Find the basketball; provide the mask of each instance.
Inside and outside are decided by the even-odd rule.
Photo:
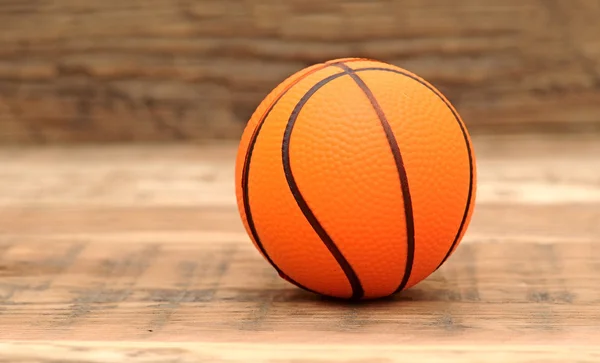
[[[237,154],[235,176],[237,202],[243,224],[255,247],[283,279],[305,290],[331,297],[356,300],[385,297],[412,287],[436,271],[456,250],[471,220],[476,192],[476,169],[475,156],[468,130],[455,109],[441,92],[415,74],[391,64],[369,59],[345,58],[314,65],[297,72],[278,85],[257,107],[243,131]]]

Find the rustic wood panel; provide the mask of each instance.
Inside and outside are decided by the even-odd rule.
[[[359,56],[383,59],[416,72],[436,84],[457,106],[472,130],[562,129],[577,130],[599,129],[600,109],[600,3],[594,0],[456,0],[328,0],[175,0],[58,0],[0,0],[0,142],[34,142],[38,143],[98,141],[197,140],[212,138],[237,138],[255,106],[269,90],[288,75],[308,65],[336,57]]]
[[[235,145],[150,147],[0,148],[0,362],[224,362],[434,362],[597,362],[600,356],[600,179],[599,138],[474,138],[479,160],[478,197],[473,221],[461,246],[442,268],[417,286],[392,298],[360,304],[334,302],[303,291],[282,280],[260,256],[245,233],[236,211],[232,185]]]

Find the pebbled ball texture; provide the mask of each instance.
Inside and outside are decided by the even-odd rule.
[[[245,227],[255,246],[283,278],[301,288],[327,296],[351,299],[371,299],[387,296],[415,285],[433,273],[456,249],[470,222],[476,191],[476,172],[475,157],[469,135],[457,112],[443,95],[423,79],[399,67],[369,59],[347,58],[314,65],[298,72],[281,83],[261,102],[244,130],[236,162],[236,192],[239,210]]]

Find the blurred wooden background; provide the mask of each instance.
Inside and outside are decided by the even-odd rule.
[[[267,92],[288,75],[310,64],[337,57],[362,56],[388,61],[420,74],[442,90],[458,108],[472,132],[527,131],[582,131],[600,129],[600,0],[328,0],[60,0],[0,0],[0,143],[38,143],[205,140],[211,138],[237,138],[254,108]]]

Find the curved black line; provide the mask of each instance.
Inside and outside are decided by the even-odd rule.
[[[262,254],[273,267],[281,277],[298,287],[307,291],[318,294],[317,292],[299,283],[288,276],[276,265],[267,252],[260,239],[252,217],[249,199],[249,188],[248,184],[251,160],[254,148],[259,134],[265,121],[268,117],[281,98],[287,93],[290,88],[287,88],[276,98],[264,115],[259,121],[251,137],[243,166],[241,180],[242,187],[243,205],[246,217],[247,223],[253,238]],[[310,72],[302,76],[298,81],[306,77],[315,72]],[[318,70],[326,69],[329,65],[324,65],[324,67]]]
[[[454,240],[444,258],[435,270],[439,269],[449,257],[457,244],[461,234],[465,226],[467,218],[472,201],[473,185],[474,180],[473,160],[471,143],[469,141],[466,130],[457,113],[445,98],[434,88],[430,85],[424,82],[410,73],[388,68],[374,67],[370,67],[368,68],[362,68],[354,70],[354,72],[374,70],[380,71],[384,71],[399,74],[410,78],[418,82],[429,89],[444,102],[455,118],[460,128],[463,135],[468,153],[470,172],[468,196],[462,220]]]
[[[398,287],[395,292],[403,290],[410,278],[414,261],[415,247],[415,231],[412,201],[407,174],[400,149],[392,129],[383,110],[377,101],[373,93],[366,84],[354,70],[344,64],[337,64],[336,66],[345,70],[355,82],[367,97],[376,113],[383,128],[390,148],[394,158],[401,188],[405,214],[405,218],[407,241],[407,254],[404,274]]]
[[[295,123],[302,108],[315,93],[326,84],[348,73],[342,72],[325,78],[314,85],[300,100],[295,107],[291,114],[285,129],[282,145],[282,159],[284,168],[284,172],[291,192],[305,217],[331,253],[344,272],[352,288],[351,300],[358,300],[364,296],[364,290],[356,273],[334,242],[319,222],[302,195],[294,178],[290,164],[290,140]]]

